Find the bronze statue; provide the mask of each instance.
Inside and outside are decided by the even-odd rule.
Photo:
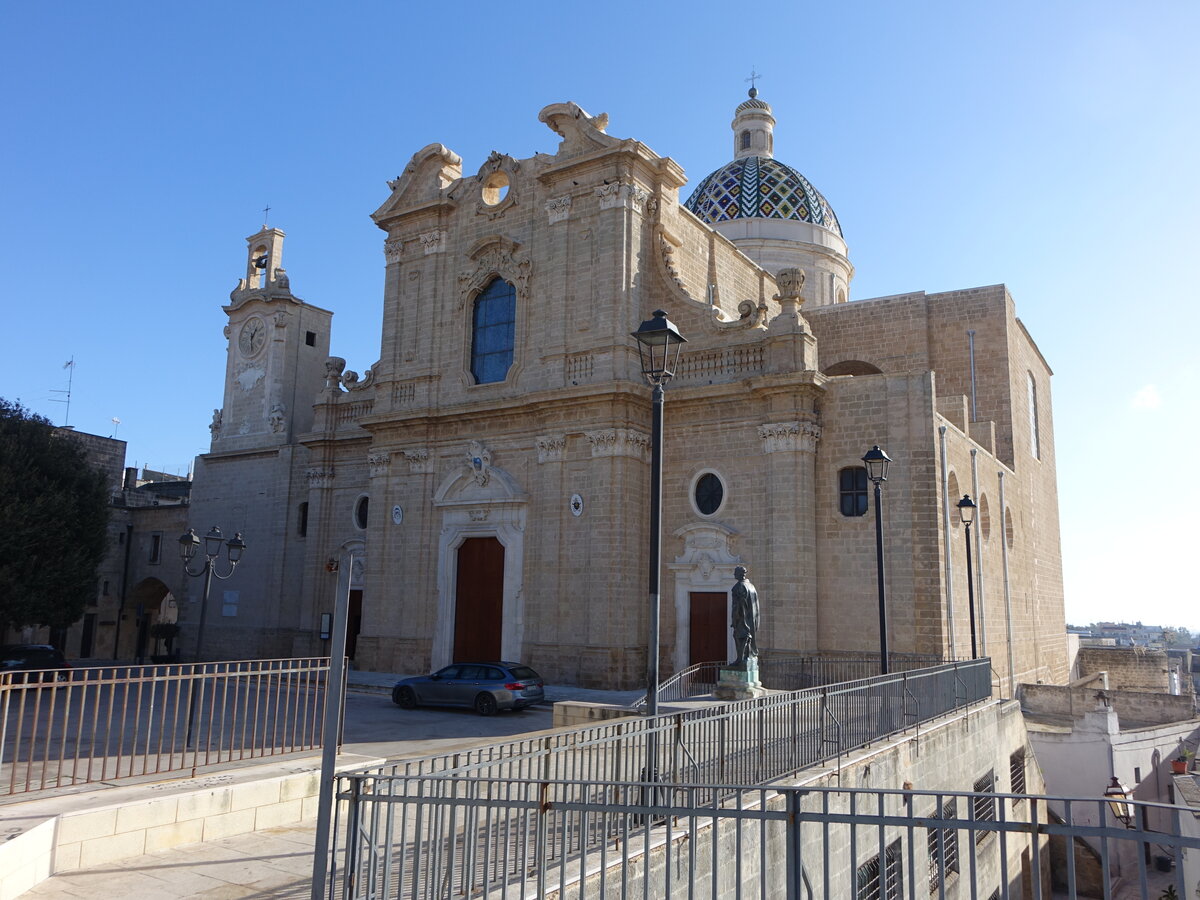
[[[734,641],[738,655],[733,665],[745,665],[750,658],[757,658],[758,652],[756,637],[760,619],[760,610],[757,591],[748,578],[746,568],[738,565],[734,572],[737,581],[732,590],[732,625]]]

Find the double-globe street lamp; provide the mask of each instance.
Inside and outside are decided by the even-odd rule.
[[[973,578],[971,532],[971,526],[974,522],[977,506],[968,493],[964,494],[963,498],[957,504],[958,511],[965,530],[967,575],[968,597],[971,649],[971,659],[977,659],[976,620],[973,593]]]
[[[886,481],[891,459],[878,445],[874,445],[862,458],[867,471],[867,476],[874,486],[874,497],[876,532],[877,578],[879,630],[880,638],[880,667],[882,676],[889,674],[889,658],[887,638],[887,620],[884,569],[884,559],[881,484]]]
[[[667,318],[664,310],[657,310],[631,334],[638,342],[642,372],[652,389],[651,470],[650,477],[649,610],[649,635],[646,703],[646,715],[652,718],[657,715],[657,692],[659,680],[659,633],[663,420],[664,384],[674,376],[682,346],[687,341]]]
[[[203,537],[205,557],[201,571],[192,571],[189,565],[195,557],[201,543],[201,538],[196,535],[195,530],[189,528],[188,532],[179,538],[180,553],[184,571],[190,577],[204,577],[203,592],[194,658],[197,663],[201,661],[204,634],[211,583],[214,576],[222,581],[231,577],[246,547],[240,532],[226,542],[219,527],[215,526]],[[222,542],[224,543],[229,564],[229,571],[223,575],[215,571],[215,563],[221,551]]]

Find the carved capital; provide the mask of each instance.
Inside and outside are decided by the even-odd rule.
[[[306,470],[306,475],[310,488],[325,488],[332,487],[335,475],[335,470],[331,467],[313,467]]]
[[[567,195],[550,200],[544,205],[548,215],[549,224],[554,224],[568,219],[572,200],[571,196]]]
[[[401,451],[409,466],[410,473],[426,473],[431,471],[429,452],[426,448],[414,448]]]
[[[599,199],[599,205],[601,210],[620,206],[640,213],[644,211],[650,195],[647,191],[634,184],[628,183],[611,183],[596,188],[594,192]]]
[[[390,264],[400,262],[403,252],[404,244],[404,240],[399,238],[385,240],[384,245],[385,263]]]
[[[439,230],[429,231],[418,236],[424,254],[427,255],[445,252],[446,242],[446,232]]]
[[[758,432],[763,444],[763,453],[781,452],[794,452],[798,451],[815,452],[820,435],[820,428],[816,423],[795,421],[780,423],[770,423],[759,426]]]
[[[591,445],[592,458],[616,456],[624,456],[644,461],[649,459],[649,435],[630,429],[617,428],[584,433]]]
[[[539,464],[549,462],[562,461],[565,453],[566,441],[565,435],[551,435],[536,437],[536,444]]]
[[[386,475],[390,469],[391,457],[390,452],[383,451],[369,453],[368,458],[369,473],[372,478]]]

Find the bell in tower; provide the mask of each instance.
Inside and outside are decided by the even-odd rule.
[[[260,292],[266,300],[268,294],[278,293],[282,297],[290,296],[290,286],[286,272],[282,267],[282,247],[285,234],[282,230],[264,225],[260,231],[248,238],[248,255],[245,278],[240,280],[236,292]]]

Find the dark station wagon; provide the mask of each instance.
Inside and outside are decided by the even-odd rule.
[[[503,709],[518,710],[544,701],[544,681],[534,670],[520,663],[509,662],[454,663],[430,674],[403,679],[394,686],[392,693],[393,702],[407,710],[421,705],[470,707],[483,716],[489,716]]]

